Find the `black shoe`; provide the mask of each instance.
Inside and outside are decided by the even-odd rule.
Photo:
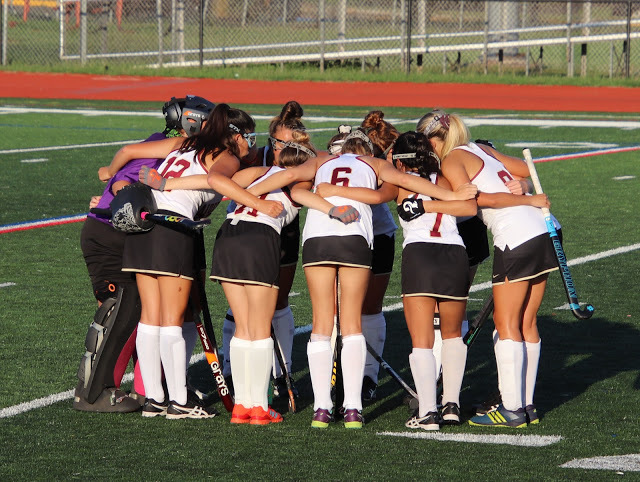
[[[89,412],[114,413],[128,413],[140,410],[140,406],[137,400],[130,397],[123,391],[113,388],[106,388],[101,392],[93,403],[90,403],[85,399],[79,396],[77,390],[74,397],[73,406],[74,410]]]
[[[498,406],[502,403],[501,396],[499,392],[492,394],[486,401],[479,404],[475,404],[474,407],[476,410],[476,415],[480,416],[492,411],[498,408]]]
[[[452,402],[447,402],[443,407],[441,411],[441,417],[444,425],[460,425],[460,411],[459,407],[456,403]]]
[[[142,409],[142,417],[148,417],[165,416],[167,412],[167,401],[158,402],[153,399],[147,398]]]
[[[182,419],[186,418],[197,419],[201,419],[212,418],[220,414],[214,407],[204,407],[192,399],[188,399],[185,405],[181,405],[174,401],[170,402],[166,412],[166,419]]]
[[[363,402],[374,402],[377,398],[376,392],[377,388],[377,385],[370,376],[364,376],[363,380],[362,389],[362,398]]]
[[[273,398],[281,398],[288,397],[288,390],[285,377],[283,374],[282,376],[278,377],[273,380]],[[295,386],[293,378],[290,377],[292,391],[294,398],[298,399],[298,391]]]
[[[439,430],[440,426],[440,417],[438,412],[429,412],[423,417],[418,417],[418,410],[416,410],[413,415],[409,418],[405,424],[407,428],[427,430],[428,431],[432,431]]]

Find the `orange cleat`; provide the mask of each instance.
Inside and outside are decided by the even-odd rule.
[[[245,424],[250,422],[252,410],[250,408],[246,408],[240,404],[235,404],[232,413],[231,419],[231,423],[236,424]]]
[[[273,423],[279,423],[284,420],[281,414],[277,412],[270,407],[266,411],[260,406],[251,408],[250,424],[257,425],[265,425]]]

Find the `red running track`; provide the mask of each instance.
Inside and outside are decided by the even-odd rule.
[[[189,94],[200,95],[218,102],[233,104],[268,104],[279,105],[293,99],[304,105],[342,105],[376,107],[420,107],[425,108],[513,110],[518,111],[546,111],[628,113],[640,112],[640,88],[616,87],[542,86],[489,84],[429,83],[422,84],[403,82],[392,83],[366,82],[339,83],[335,82],[239,80],[133,76],[107,76],[83,74],[0,72],[0,97],[15,98],[115,100],[164,102],[173,96],[179,97]]]

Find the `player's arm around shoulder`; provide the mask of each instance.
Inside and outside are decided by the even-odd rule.
[[[315,157],[308,160],[302,164],[295,167],[290,167],[272,175],[248,189],[251,194],[257,196],[303,181],[311,181],[315,176],[318,164],[315,163],[318,158]]]
[[[423,203],[425,211],[429,212],[446,214],[456,216],[475,216],[477,213],[477,204],[475,198],[473,199],[463,200],[443,201],[437,200],[425,201]],[[451,190],[452,187],[448,180],[440,174],[437,179],[437,185],[445,189]]]

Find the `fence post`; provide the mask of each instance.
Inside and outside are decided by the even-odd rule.
[[[87,22],[87,0],[81,0],[81,8],[80,31],[80,52],[81,64],[85,66],[87,59],[87,33],[88,29]]]
[[[2,65],[7,65],[7,30],[8,24],[7,20],[8,14],[8,0],[4,0],[2,3],[2,40],[1,38],[2,46],[2,50],[1,54],[2,58]]]
[[[162,67],[163,61],[163,38],[162,11],[162,0],[156,0],[156,19],[157,23],[158,45],[158,63],[159,67]]]
[[[338,14],[338,31],[339,51],[343,53],[345,49],[344,45],[344,41],[346,36],[346,0],[340,0]]]
[[[586,77],[587,73],[587,45],[588,44],[585,43],[581,44],[581,77]]]
[[[571,42],[571,33],[572,11],[572,3],[570,0],[567,4],[567,60],[567,77],[573,77],[574,73],[574,67],[573,63],[574,57],[573,50]]]
[[[204,57],[204,38],[203,40],[204,34],[204,0],[200,0],[199,4],[200,6],[199,11],[200,9],[199,22],[199,65],[201,69],[203,67]]]
[[[412,32],[412,0],[408,0],[407,4],[406,17],[406,72],[408,76],[410,74],[411,66],[411,54]]]
[[[488,39],[489,17],[489,1],[486,1],[485,4],[484,27],[484,40],[483,55],[483,59],[484,75],[487,75],[488,71]]]
[[[320,0],[319,6],[320,26],[320,71],[324,73],[325,67],[325,43],[326,37],[326,20],[325,16],[326,12],[325,7],[325,0]]]
[[[631,30],[632,5],[632,0],[628,0],[627,7],[627,30],[626,32],[627,36],[626,47],[625,70],[625,77],[629,78],[630,74],[630,48],[631,44],[630,40]]]

